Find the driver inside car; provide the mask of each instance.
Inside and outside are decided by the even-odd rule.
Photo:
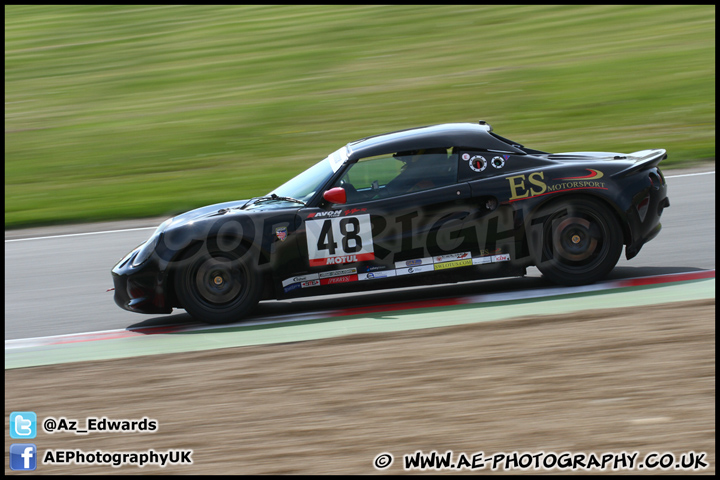
[[[392,156],[398,160],[404,163],[398,176],[389,182],[386,188],[395,194],[401,194],[410,193],[448,184],[454,182],[450,176],[452,172],[446,148],[433,148],[413,151],[399,152]]]

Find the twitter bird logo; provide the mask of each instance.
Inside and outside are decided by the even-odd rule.
[[[37,429],[36,431],[37,419],[35,412],[12,412],[10,416],[10,434],[11,438],[22,439],[31,439],[36,437]]]

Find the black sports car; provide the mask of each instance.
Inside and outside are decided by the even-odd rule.
[[[348,144],[265,196],[208,206],[179,215],[162,223],[147,241],[128,254],[112,269],[116,304],[130,311],[154,314],[171,312],[174,307],[183,308],[197,319],[211,324],[241,320],[260,300],[523,275],[533,264],[551,281],[567,285],[588,284],[604,277],[615,267],[624,244],[627,259],[636,256],[643,245],[659,233],[662,210],[669,206],[666,182],[657,164],[668,155],[661,149],[639,151],[631,154],[594,152],[552,154],[528,148],[495,134],[483,120],[477,124],[464,123],[429,126],[369,137]]]

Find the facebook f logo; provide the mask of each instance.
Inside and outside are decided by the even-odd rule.
[[[37,452],[36,445],[32,444],[12,444],[10,447],[10,466],[11,470],[35,470],[37,463]]]
[[[10,416],[10,434],[11,438],[20,439],[31,439],[36,437],[36,428],[37,418],[35,412],[12,412]]]

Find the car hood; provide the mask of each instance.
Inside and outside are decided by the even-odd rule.
[[[253,204],[242,210],[240,208],[244,206],[250,199],[244,199],[214,204],[194,209],[171,218],[161,225],[156,233],[192,224],[203,224],[205,220],[227,215],[238,216],[254,216],[261,215],[265,212],[271,211],[276,212],[280,210],[296,210],[302,207],[296,204],[281,202],[269,202],[258,204]]]
[[[244,200],[239,200],[214,204],[198,208],[181,214],[174,217],[172,223],[174,225],[211,217],[226,214],[232,209],[236,211],[246,203],[248,202],[248,198]]]

